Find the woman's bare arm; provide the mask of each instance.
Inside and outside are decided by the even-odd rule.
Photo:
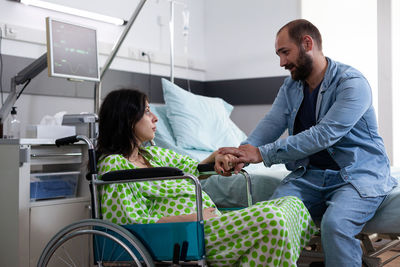
[[[182,222],[187,222],[196,221],[197,219],[197,215],[196,213],[192,213],[192,214],[181,215],[173,216],[169,216],[163,217],[156,222],[158,223],[163,223]],[[205,220],[218,216],[214,213],[215,209],[216,208],[208,207],[210,208],[205,208],[203,211],[203,219]]]

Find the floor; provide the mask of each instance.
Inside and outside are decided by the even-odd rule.
[[[314,258],[309,257],[309,255],[304,255],[303,253],[303,257],[300,258],[298,262],[298,267],[320,267],[324,266],[322,262],[320,262],[324,260],[323,259],[318,257]],[[382,263],[394,256],[399,255],[400,255],[400,245],[397,245],[397,246],[379,256],[380,260],[381,258]],[[397,257],[397,258],[390,262],[383,266],[386,267],[399,267],[400,265],[400,257]],[[383,245],[388,242],[390,241],[388,240],[383,239],[381,240],[377,240],[377,241],[373,243],[374,247],[378,247]],[[313,255],[315,254],[310,254]]]
[[[390,251],[384,253],[380,258],[384,261],[400,253],[400,245],[399,245]],[[386,265],[383,266],[387,267],[399,267],[400,265],[400,257],[397,257],[396,259]]]

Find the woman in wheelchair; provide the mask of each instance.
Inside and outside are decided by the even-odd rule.
[[[221,214],[207,193],[203,191],[203,208],[206,254],[208,263],[212,266],[295,266],[300,253],[316,229],[310,215],[302,202],[297,197],[287,197],[258,203],[248,208]],[[195,176],[199,175],[197,168],[198,162],[187,156],[180,155],[171,150],[154,146],[145,147],[141,145],[153,139],[156,129],[157,117],[151,112],[146,95],[136,90],[120,89],[109,93],[103,102],[99,114],[99,132],[97,148],[99,176],[113,170],[156,167],[176,167]],[[100,191],[103,218],[120,225],[196,221],[195,186],[188,180],[174,180],[104,185]],[[229,176],[231,167],[229,157],[214,152],[200,163],[218,162],[216,171]]]

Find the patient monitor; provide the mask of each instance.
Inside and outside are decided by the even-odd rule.
[[[79,80],[100,81],[99,74],[98,60],[97,45],[96,30],[91,28],[53,19],[48,17],[46,20],[47,46],[47,52],[48,72],[49,76],[57,77],[61,77],[69,79]]]
[[[11,80],[11,85],[10,92],[6,100],[0,110],[0,139],[3,135],[2,130],[2,125],[9,114],[12,108],[23,89],[17,93],[17,86],[25,83],[25,87],[29,81],[35,77],[47,67],[49,76],[66,78],[72,80],[100,81],[100,77],[98,60],[97,41],[97,35],[95,29],[63,21],[50,18],[46,18],[47,52],[37,59],[14,76]]]

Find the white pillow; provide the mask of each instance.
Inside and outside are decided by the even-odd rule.
[[[223,100],[224,99],[213,97],[207,97],[194,94],[182,89],[174,84],[165,79],[162,79],[162,85],[164,94],[164,98],[167,108],[167,115],[176,140],[177,146],[187,149],[194,149],[212,151],[224,146],[238,146],[240,142],[246,139],[246,135],[236,126],[229,117],[234,107]]]

